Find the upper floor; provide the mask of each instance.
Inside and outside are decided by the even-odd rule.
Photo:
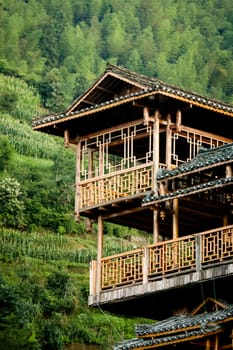
[[[99,79],[63,113],[41,117],[33,121],[33,129],[64,137],[64,145],[75,147],[76,157],[75,201],[75,214],[77,221],[81,215],[88,218],[90,222],[97,222],[98,232],[97,261],[92,263],[91,270],[89,305],[115,306],[125,312],[127,308],[139,312],[139,307],[135,308],[133,300],[142,300],[141,312],[147,314],[142,304],[147,303],[156,295],[153,300],[160,314],[169,310],[168,303],[179,289],[179,305],[189,302],[186,296],[188,287],[191,292],[190,303],[196,294],[200,295],[200,286],[205,285],[209,290],[216,279],[215,288],[221,291],[221,286],[226,286],[233,273],[232,266],[232,227],[233,221],[232,198],[232,170],[233,154],[232,149],[233,107],[228,105],[170,85],[153,78],[149,78],[116,66],[110,65]],[[125,252],[118,256],[103,257],[103,228],[106,221],[140,229],[153,235],[153,245],[133,252]]]
[[[232,122],[233,110],[232,106],[200,96],[195,93],[164,83],[155,78],[150,78],[116,66],[109,65],[101,77],[63,113],[45,116],[33,120],[33,129],[64,137],[65,146],[75,145],[77,158],[76,165],[76,173],[75,214],[78,221],[80,216],[85,216],[92,220],[97,220],[98,215],[102,215],[105,220],[116,223],[135,227],[149,232],[153,231],[153,216],[148,208],[141,206],[141,201],[146,192],[157,190],[156,176],[160,168],[171,169],[190,160],[196,156],[200,147],[213,148],[232,142]],[[197,226],[196,233],[202,229]]]

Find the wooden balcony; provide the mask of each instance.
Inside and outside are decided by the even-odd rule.
[[[80,211],[81,211],[90,207],[93,207],[105,204],[110,202],[117,201],[123,198],[132,196],[136,195],[140,193],[144,193],[152,188],[152,163],[145,164],[139,165],[133,168],[120,170],[113,173],[98,177],[80,181],[79,188],[79,194],[80,198],[79,205]]]
[[[175,240],[166,241],[144,247],[144,248],[108,257],[101,258],[101,285],[97,287],[96,282],[97,265],[95,261],[91,263],[90,290],[89,305],[95,306],[97,304],[103,305],[118,304],[125,301],[134,299],[150,294],[158,295],[158,301],[160,293],[170,290],[195,285],[209,281],[214,281],[219,278],[227,278],[233,275],[233,225],[183,237]]]

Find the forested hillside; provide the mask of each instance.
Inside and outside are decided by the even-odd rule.
[[[96,78],[104,69],[107,61],[111,62],[150,76],[157,77],[162,80],[229,102],[233,102],[232,94],[233,68],[233,28],[233,9],[231,0],[125,0],[0,0],[0,72],[20,77],[36,87],[40,94],[43,105],[54,111],[62,110]]]
[[[83,92],[105,69],[107,61],[135,71],[233,104],[233,13],[232,0],[48,0],[0,0],[0,302],[0,350],[3,343],[5,350],[17,349],[54,350],[64,349],[66,344],[83,342],[102,345],[104,349],[111,349],[114,342],[122,338],[133,337],[133,320],[120,318],[87,308],[88,282],[88,263],[96,257],[96,232],[87,233],[84,222],[75,223],[73,218],[74,200],[75,155],[72,149],[64,149],[62,140],[31,130],[32,117],[66,109],[73,99]],[[105,228],[105,254],[109,255],[137,247],[140,241],[129,242],[126,237],[137,236],[139,232],[108,224]]]

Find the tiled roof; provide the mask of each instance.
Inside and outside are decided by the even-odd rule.
[[[186,196],[192,193],[202,192],[216,188],[221,187],[224,185],[229,185],[233,184],[233,177],[223,177],[225,178],[221,178],[202,183],[192,186],[185,188],[179,189],[173,192],[168,193],[164,194],[152,194],[150,193],[143,198],[142,201],[142,205],[145,205],[152,204],[152,202],[162,202],[175,197],[178,198]]]
[[[203,168],[210,167],[233,160],[233,143],[227,144],[216,148],[210,149],[200,149],[196,157],[190,161],[183,163],[175,169],[169,170],[165,170],[161,169],[157,176],[157,180],[168,179],[182,174],[187,173],[198,171]]]
[[[150,78],[132,71],[112,65],[109,65],[104,74],[108,73],[116,78],[124,80],[125,79],[133,83],[137,83],[143,86],[139,91],[108,100],[104,102],[76,110],[68,113],[64,112],[59,114],[52,114],[35,118],[32,122],[32,126],[35,128],[41,125],[60,121],[73,119],[77,117],[91,113],[100,109],[105,109],[115,105],[116,104],[125,103],[129,101],[158,93],[191,103],[208,109],[221,111],[223,114],[232,115],[233,111],[233,106],[212,99],[206,98],[193,92],[191,92],[163,82],[155,78]]]
[[[114,350],[136,350],[151,349],[153,348],[176,343],[188,341],[194,339],[202,338],[208,336],[206,335],[214,334],[218,333],[221,329],[221,327],[219,326],[214,326],[210,325],[212,326],[205,326],[198,330],[191,331],[187,331],[183,333],[175,335],[165,336],[167,337],[153,338],[153,337],[148,339],[138,338],[134,338],[130,340],[127,340],[121,343],[117,344],[114,348]]]
[[[218,311],[207,313],[198,314],[193,316],[184,315],[178,316],[173,316],[165,320],[158,322],[154,324],[138,325],[136,327],[135,332],[137,336],[144,336],[148,334],[167,333],[177,330],[181,331],[182,329],[186,329],[192,327],[197,327],[201,328],[209,323],[218,323],[223,321],[229,318],[233,318],[233,304],[223,309]]]
[[[200,314],[193,316],[174,316],[154,324],[142,325],[137,325],[135,330],[138,337],[124,341],[115,345],[114,350],[150,349],[166,345],[178,343],[200,338],[205,337],[211,334],[215,334],[221,331],[221,324],[225,322],[233,321],[233,305],[228,305],[225,309],[213,312]]]

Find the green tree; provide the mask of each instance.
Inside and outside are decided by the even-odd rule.
[[[12,178],[7,178],[7,177],[0,180],[0,220],[2,225],[4,226],[20,228],[24,225],[24,219],[23,217],[24,213],[24,205],[21,199],[21,188],[20,183],[16,180]]]
[[[111,22],[108,25],[108,32],[106,38],[107,50],[108,54],[110,57],[114,57],[122,55],[124,52],[124,42],[126,37],[125,34],[124,28],[122,22],[121,22],[117,13],[113,13],[111,16],[110,14],[107,20]]]

